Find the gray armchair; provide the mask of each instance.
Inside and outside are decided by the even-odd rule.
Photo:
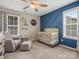
[[[14,40],[10,34],[11,33],[6,32],[5,35],[5,42],[4,40],[5,48],[5,52],[11,52],[16,50],[19,46],[21,42],[21,39],[18,38],[18,40]]]
[[[15,42],[14,44],[13,40],[5,40],[4,45],[5,43],[5,52],[8,52],[15,51]]]

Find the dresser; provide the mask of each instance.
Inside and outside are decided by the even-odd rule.
[[[0,34],[0,59],[4,59],[4,38],[3,34]]]

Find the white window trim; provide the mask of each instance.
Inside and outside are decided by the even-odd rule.
[[[17,37],[21,34],[19,32],[20,28],[19,23],[20,17],[17,15],[11,14],[7,14],[7,33],[8,31],[8,16],[13,16],[18,17],[18,34],[16,35],[12,35],[12,37]]]
[[[1,11],[0,12],[2,12],[2,16],[1,14],[2,18],[2,32],[1,30],[0,34],[3,34],[3,17],[4,19],[3,15],[3,11]]]
[[[2,14],[2,32],[4,32],[4,11]]]
[[[78,40],[79,39],[78,36],[79,35],[78,32],[79,28],[78,30],[79,20],[79,16],[78,16],[77,17],[78,21],[77,22],[77,37],[67,36],[66,33],[66,25],[65,27],[66,23],[66,18],[64,17],[64,13],[68,12],[69,11],[73,11],[71,10],[78,9],[79,11],[79,7],[75,7],[75,8],[70,9],[63,12],[63,38],[73,39]],[[76,15],[79,15],[79,12],[78,14]]]

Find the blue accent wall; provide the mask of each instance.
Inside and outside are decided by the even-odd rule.
[[[51,12],[45,15],[41,16],[41,31],[43,31],[45,27],[46,28],[59,28],[59,43],[73,48],[76,48],[77,41],[75,39],[71,39],[63,38],[63,21],[62,23],[63,19],[63,13],[62,15],[63,11],[70,9],[74,7],[79,6],[79,1],[77,1],[75,2],[61,8]],[[63,42],[60,40],[63,39]]]

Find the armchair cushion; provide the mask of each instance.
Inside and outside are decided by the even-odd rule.
[[[16,45],[20,44],[21,41],[19,40],[14,40],[15,45],[18,46]]]

